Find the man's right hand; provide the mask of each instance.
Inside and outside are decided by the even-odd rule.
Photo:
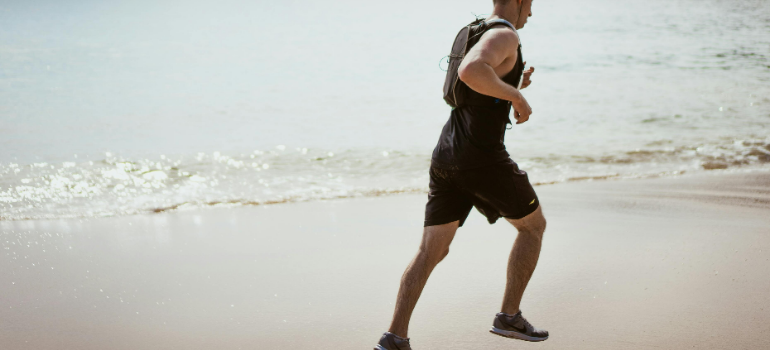
[[[524,97],[520,95],[520,98],[515,101],[511,101],[514,109],[514,116],[517,121],[516,125],[517,124],[521,124],[527,121],[532,113],[532,110],[528,103]]]

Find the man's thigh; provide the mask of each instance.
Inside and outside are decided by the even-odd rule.
[[[452,183],[455,172],[435,168],[431,168],[429,173],[430,177],[428,200],[425,210],[425,214],[424,227],[439,226],[456,222],[458,226],[462,226],[469,214],[473,206],[473,202]]]
[[[539,206],[539,201],[526,172],[520,170],[517,164],[511,161],[463,172],[460,180],[463,188],[468,194],[476,208],[493,224],[499,217],[522,219],[533,213]]]

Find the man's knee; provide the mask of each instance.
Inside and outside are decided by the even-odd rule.
[[[543,225],[543,227],[538,226],[534,226],[532,227],[520,228],[518,229],[518,233],[519,235],[523,235],[532,239],[536,239],[541,240],[543,239],[545,229]]]
[[[431,246],[421,245],[419,252],[427,261],[437,264],[443,260],[447,256],[449,252],[449,245],[439,245],[435,244]]]
[[[538,216],[529,217],[526,222],[520,222],[515,225],[516,229],[518,230],[520,235],[524,235],[535,238],[542,239],[545,232],[546,221],[544,215],[536,215]]]
[[[540,219],[536,225],[536,231],[542,236],[546,228],[547,222],[544,216],[542,216],[541,214]]]
[[[535,212],[522,219],[514,220],[509,220],[516,228],[519,234],[523,234],[529,236],[540,238],[542,237],[546,228],[546,220],[541,211],[539,207]]]
[[[542,237],[543,234],[546,228],[546,224],[547,224],[545,217],[541,214],[534,218],[535,219],[531,223],[528,228],[531,233],[534,234],[538,235]]]
[[[434,258],[434,262],[437,264],[443,260],[449,253],[449,248],[448,246],[443,248],[439,251],[437,253],[433,258]]]
[[[449,252],[449,248],[459,224],[457,221],[451,223],[442,225],[427,227],[424,230],[423,238],[420,247],[420,255],[424,257],[428,261],[437,264],[447,256]]]

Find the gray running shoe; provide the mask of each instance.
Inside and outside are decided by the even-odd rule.
[[[506,337],[514,338],[528,341],[537,342],[546,340],[549,336],[548,331],[537,329],[533,326],[521,315],[521,310],[518,313],[512,316],[504,313],[498,313],[495,318],[492,329],[489,332]]]
[[[412,350],[409,343],[409,338],[402,338],[389,332],[384,333],[379,342],[374,348],[374,350]]]

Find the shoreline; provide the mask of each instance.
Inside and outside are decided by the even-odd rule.
[[[182,212],[224,208],[251,207],[301,203],[322,202],[340,200],[374,198],[390,196],[417,194],[427,194],[427,188],[416,188],[383,189],[375,189],[363,191],[348,195],[341,195],[324,198],[313,198],[307,199],[289,198],[274,200],[259,201],[245,200],[218,200],[201,203],[194,203],[186,202],[163,207],[151,208],[134,212],[110,215],[95,216],[33,217],[10,219],[0,216],[0,223],[7,222],[34,221],[79,220],[125,217],[166,213]],[[718,169],[707,169],[696,172],[680,171],[670,171],[661,173],[628,175],[617,174],[575,177],[556,181],[532,182],[532,186],[536,188],[543,186],[600,181],[629,181],[650,179],[667,178],[711,176],[728,176],[736,174],[752,174],[766,172],[770,173],[770,167],[748,167],[746,168]]]
[[[79,349],[254,348],[293,349],[306,347],[363,348],[372,347],[389,323],[400,276],[419,245],[426,197],[424,193],[261,206],[244,206],[91,219],[0,221],[3,252],[0,278],[0,339],[12,349]],[[497,337],[487,332],[503,295],[506,260],[516,232],[503,221],[491,226],[474,210],[455,238],[449,256],[435,270],[414,313],[409,335],[415,349],[511,348],[520,347],[591,349],[638,348],[761,348],[770,346],[770,177],[770,173],[763,171],[734,174],[714,173],[636,180],[575,182],[536,187],[548,222],[540,261],[521,306],[530,322],[551,332],[550,340],[535,344]]]

